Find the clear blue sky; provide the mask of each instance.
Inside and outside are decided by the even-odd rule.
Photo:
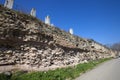
[[[32,7],[36,8],[37,12],[37,17],[42,20],[44,21],[44,17],[47,15],[49,15],[51,18],[51,22],[56,26],[68,32],[69,28],[73,28],[74,32],[74,34],[85,38],[91,38],[103,44],[111,44],[120,41],[120,0],[15,0],[15,4],[16,4],[23,7],[25,9],[29,9],[29,11]]]

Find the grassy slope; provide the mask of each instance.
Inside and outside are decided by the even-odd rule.
[[[66,80],[66,79],[70,80],[74,79],[79,76],[80,76],[80,74],[85,72],[93,68],[97,65],[105,61],[110,60],[110,58],[108,59],[101,59],[96,61],[92,61],[88,63],[78,64],[78,65],[74,67],[70,67],[53,70],[50,70],[46,72],[38,72],[24,73],[20,71],[15,73],[11,76],[11,79],[7,79],[8,77],[2,74],[0,74],[0,80]]]

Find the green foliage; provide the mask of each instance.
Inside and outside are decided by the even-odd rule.
[[[79,76],[80,76],[81,73],[84,73],[89,70],[93,68],[99,64],[110,59],[111,58],[107,59],[99,59],[101,60],[92,61],[88,63],[78,64],[77,66],[73,67],[62,68],[54,70],[50,70],[46,72],[45,71],[43,72],[39,72],[25,73],[21,71],[19,71],[13,74],[11,78],[11,79],[8,80],[64,80],[69,79],[67,80],[72,80]],[[7,80],[7,77],[5,75],[1,74],[0,75],[0,80]]]
[[[9,77],[5,75],[2,73],[0,75],[0,80],[9,80]]]

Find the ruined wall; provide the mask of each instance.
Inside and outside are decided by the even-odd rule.
[[[75,65],[79,63],[83,63],[92,60],[96,60],[102,58],[114,57],[114,53],[112,50],[108,49],[103,46],[98,44],[95,42],[91,40],[84,39],[77,36],[72,35],[69,33],[59,29],[60,28],[54,27],[50,27],[52,26],[47,25],[43,22],[29,15],[23,14],[0,6],[0,66],[7,65],[13,65],[18,67],[23,66],[25,66],[21,68],[25,69],[25,67],[31,67],[36,69],[41,68],[54,68],[64,66]]]

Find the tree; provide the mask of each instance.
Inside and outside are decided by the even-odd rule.
[[[116,43],[110,46],[111,49],[118,51],[120,51],[120,42],[118,43]]]

